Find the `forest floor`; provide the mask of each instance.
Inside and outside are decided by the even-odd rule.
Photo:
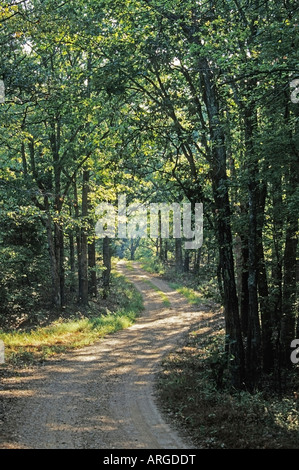
[[[156,395],[155,384],[164,357],[182,343],[191,326],[202,322],[205,335],[208,329],[219,328],[220,317],[207,306],[192,306],[177,292],[161,279],[140,269],[135,263],[128,270],[124,263],[119,263],[118,268],[135,286],[143,295],[145,309],[132,327],[108,336],[95,344],[48,360],[44,364],[22,369],[15,375],[4,377],[0,392],[1,397],[0,448],[5,449],[84,449],[190,449],[195,448],[190,436],[181,434],[169,421],[166,414],[162,412]]]

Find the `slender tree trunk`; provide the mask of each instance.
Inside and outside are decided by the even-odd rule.
[[[267,191],[267,187],[266,183],[263,183],[259,196],[259,223],[257,235],[258,241],[257,251],[258,265],[259,266],[258,273],[258,283],[259,301],[261,318],[262,334],[262,358],[263,370],[268,373],[273,371],[274,364],[273,345],[272,336],[274,323],[269,302],[269,293],[267,276],[263,244],[263,237],[264,213]]]
[[[81,257],[82,259],[81,242],[81,228],[77,225],[76,234],[77,258],[78,280],[78,300],[80,303],[82,296],[82,262]],[[78,223],[79,223],[79,206],[78,197],[77,184],[75,180],[73,187],[74,194],[75,208],[75,217]]]
[[[188,273],[189,272],[190,264],[190,255],[189,250],[185,250],[184,255],[184,272]]]
[[[72,232],[70,232],[69,235],[69,252],[70,256],[69,260],[70,274],[70,292],[72,293],[76,292],[75,283],[75,255],[74,240],[74,236]]]
[[[202,251],[201,247],[196,250],[195,255],[194,270],[195,274],[199,274],[200,267],[201,263],[201,255]]]
[[[168,244],[167,240],[165,240],[164,245],[164,260],[166,264],[168,260]]]
[[[240,308],[240,315],[241,319],[242,331],[245,337],[247,336],[248,332],[249,303],[248,280],[248,259],[249,255],[248,248],[248,237],[243,235],[241,236],[242,242],[242,264],[241,285]]]
[[[273,234],[271,263],[272,265],[272,291],[270,294],[270,303],[272,312],[274,355],[275,367],[278,383],[280,380],[280,374],[282,363],[282,358],[281,354],[282,348],[281,337],[283,324],[282,319],[282,280],[283,276],[282,267],[283,257],[282,253],[283,233],[283,210],[281,174],[278,172],[274,176],[274,180],[272,184],[273,216]]]
[[[182,243],[180,238],[175,238],[175,268],[177,273],[181,273],[183,268],[182,255]]]
[[[82,201],[82,217],[81,240],[81,275],[82,283],[81,302],[84,306],[88,304],[88,220],[87,222],[88,214],[88,202],[89,180],[89,171],[84,169],[83,174]]]
[[[45,198],[45,203],[47,215],[45,223],[46,223],[46,227],[49,253],[51,270],[52,286],[52,303],[55,308],[61,308],[61,294],[60,285],[59,268],[57,263],[55,246],[55,242],[53,234],[53,229],[51,216],[49,212],[49,206],[47,198]]]
[[[245,132],[245,142],[248,170],[248,179],[249,177],[248,192],[249,226],[248,243],[248,302],[249,307],[247,341],[247,373],[250,385],[253,387],[261,371],[261,334],[259,317],[257,284],[258,272],[257,250],[258,208],[258,176],[259,172],[258,161],[253,148],[254,136],[254,127],[257,126],[256,112],[253,106],[249,105],[245,110],[244,116]]]
[[[103,260],[104,268],[105,268],[103,272],[103,298],[107,298],[109,293],[110,286],[111,264],[111,256],[110,241],[109,237],[105,237],[103,240]]]
[[[60,282],[61,302],[61,306],[65,306],[65,276],[64,255],[64,236],[63,227],[60,226],[58,235],[59,241],[59,257],[60,265],[59,263]]]
[[[88,258],[89,278],[88,287],[89,293],[92,297],[96,298],[97,296],[97,285],[96,264],[96,250],[95,239],[93,239],[91,243],[88,244]]]
[[[159,226],[158,231],[158,246],[159,258],[162,263],[164,261],[163,250],[163,242],[161,234],[161,213],[159,210],[158,215],[158,222]]]
[[[282,306],[282,320],[281,339],[283,356],[282,360],[285,366],[291,366],[289,358],[289,354],[291,341],[295,338],[296,306],[296,269],[297,263],[296,259],[297,255],[298,235],[298,213],[293,210],[289,210],[286,223],[287,224],[283,266],[283,283]],[[299,162],[294,160],[290,166],[287,192],[290,199],[294,195],[298,185]]]

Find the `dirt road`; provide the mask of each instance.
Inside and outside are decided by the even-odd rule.
[[[145,309],[142,315],[132,327],[107,337],[96,344],[62,356],[37,368],[23,371],[18,379],[7,378],[0,393],[7,412],[0,426],[0,448],[57,449],[63,448],[78,449],[192,449],[192,444],[183,439],[165,420],[158,408],[154,394],[154,380],[162,357],[178,343],[184,332],[189,329],[191,324],[199,321],[202,313],[186,304],[186,301],[163,281],[141,270],[135,264],[133,270],[127,270],[121,262],[118,269],[130,279],[144,296]],[[148,279],[165,292],[172,306],[164,308],[162,296],[145,281]]]

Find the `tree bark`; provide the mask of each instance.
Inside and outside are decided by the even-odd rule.
[[[281,339],[283,356],[282,360],[285,366],[291,366],[289,358],[289,354],[291,341],[295,338],[296,306],[296,284],[297,258],[298,232],[298,215],[297,211],[289,209],[287,217],[286,237],[283,264],[283,282],[282,305],[282,318]],[[294,154],[294,159],[290,165],[287,191],[289,199],[293,197],[298,186],[298,182],[299,162],[298,155]]]
[[[202,74],[202,78],[204,89],[204,99],[208,115],[212,146],[211,165],[212,186],[216,212],[216,227],[219,250],[219,259],[222,273],[223,295],[225,318],[227,345],[228,352],[232,354],[234,367],[232,368],[234,385],[240,388],[244,378],[244,353],[236,289],[234,267],[234,261],[232,248],[231,215],[227,180],[226,163],[225,135],[220,119],[219,102],[212,74],[206,59],[200,59],[200,68],[204,70]]]
[[[247,336],[248,332],[249,304],[248,281],[248,259],[249,255],[248,248],[248,237],[242,234],[241,238],[242,240],[242,264],[241,285],[240,308],[240,315],[241,319],[242,331],[245,337]]]
[[[96,264],[96,252],[95,239],[93,239],[91,243],[88,244],[88,267],[89,273],[88,288],[89,294],[94,298],[98,297],[97,296],[97,285]]]
[[[181,273],[183,269],[182,252],[182,243],[180,238],[175,238],[175,268],[177,273]]]
[[[109,237],[105,237],[103,240],[103,262],[104,266],[103,277],[102,276],[103,282],[103,298],[107,298],[109,293],[110,286],[111,264],[111,256],[110,241]]]
[[[258,177],[259,173],[258,158],[255,154],[253,146],[254,140],[254,129],[257,124],[256,112],[253,105],[249,104],[245,109],[244,115],[245,135],[245,143],[248,171],[248,210],[249,222],[248,245],[248,320],[247,343],[247,369],[248,381],[253,388],[261,370],[261,333],[259,317],[258,298],[257,282],[258,276],[257,248],[258,210]]]
[[[188,273],[189,272],[190,264],[190,255],[189,250],[185,250],[184,257],[184,272]]]
[[[82,285],[80,302],[84,305],[88,305],[88,220],[87,222],[88,214],[88,202],[89,180],[89,171],[84,169],[83,174],[82,201],[82,216],[81,239],[81,277]]]
[[[55,248],[55,243],[53,233],[52,219],[49,210],[49,206],[47,198],[45,198],[46,214],[46,222],[45,220],[47,234],[48,246],[50,261],[51,270],[52,286],[52,303],[55,308],[61,308],[61,294],[60,285],[59,268],[57,262]]]
[[[80,301],[82,297],[82,264],[81,237],[81,228],[77,224],[76,233],[77,258],[78,280],[78,301],[80,304]],[[73,187],[74,194],[75,216],[75,217],[79,225],[79,206],[78,197],[77,184],[75,180]]]
[[[262,342],[262,362],[263,370],[268,373],[273,371],[274,363],[272,332],[274,323],[269,302],[269,291],[263,244],[263,236],[264,214],[267,191],[267,186],[265,182],[261,185],[261,188],[259,194],[259,222],[257,235],[258,243],[257,249],[258,267],[258,289],[261,320]]]

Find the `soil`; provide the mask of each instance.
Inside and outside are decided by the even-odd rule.
[[[127,270],[124,262],[119,262],[118,270],[129,279],[143,295],[145,308],[141,315],[132,327],[109,336],[93,345],[61,355],[38,366],[21,370],[18,375],[5,377],[0,387],[0,404],[3,414],[0,424],[0,449],[190,449],[194,448],[190,438],[174,428],[160,408],[155,393],[155,382],[163,357],[181,343],[192,325],[204,320],[207,313],[201,308],[188,305],[185,299],[172,289],[163,280],[140,269],[137,263],[133,263],[133,269]],[[165,307],[160,294],[146,282],[148,279],[167,295],[172,306]]]

